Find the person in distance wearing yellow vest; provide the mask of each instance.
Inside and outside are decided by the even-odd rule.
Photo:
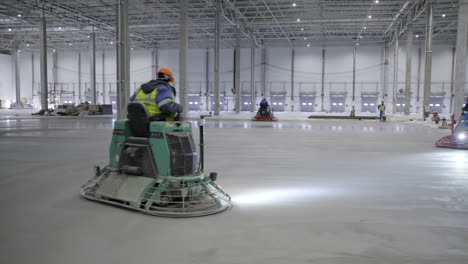
[[[183,107],[179,104],[175,102],[176,91],[174,87],[170,84],[175,82],[172,71],[168,68],[161,68],[157,73],[157,80],[152,80],[142,85],[136,89],[135,93],[131,96],[130,101],[143,103],[151,116],[151,121],[175,121],[181,119],[179,114],[183,111]]]
[[[377,106],[377,108],[380,112],[379,120],[382,121],[386,121],[382,119],[385,119],[385,113],[386,107],[383,100],[382,102],[381,100],[381,104]]]

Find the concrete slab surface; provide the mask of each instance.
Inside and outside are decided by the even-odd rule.
[[[218,182],[233,198],[235,206],[228,211],[213,216],[185,219],[160,218],[82,199],[79,195],[79,187],[91,177],[93,164],[106,165],[112,125],[112,118],[87,119],[46,118],[0,119],[0,263],[115,263],[230,263],[269,263],[366,264],[429,263],[468,264],[468,152],[460,150],[438,149],[432,144],[449,132],[406,123],[350,120],[297,120],[261,123],[239,120],[207,120],[206,137],[206,169],[219,172]]]

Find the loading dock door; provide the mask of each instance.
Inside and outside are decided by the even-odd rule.
[[[220,105],[220,111],[225,111],[225,104],[224,95],[222,94],[220,94],[220,103],[219,101]],[[211,95],[211,111],[214,111],[214,95]]]
[[[344,112],[345,110],[345,96],[332,96],[330,99],[331,106],[330,107],[330,111],[333,112]]]
[[[315,96],[306,96],[304,95],[300,97],[300,111],[303,112],[314,112],[315,108]]]
[[[201,99],[199,95],[195,95],[191,94],[193,95],[188,95],[188,110],[191,111],[199,111],[200,109],[200,103]]]
[[[285,96],[283,95],[271,95],[271,100],[270,105],[274,112],[283,112],[285,109]]]
[[[361,112],[368,112],[373,113],[377,112],[378,98],[375,96],[365,96],[367,97],[362,97],[362,108]]]
[[[250,95],[246,95],[245,94],[241,95],[241,111],[250,111],[251,100],[251,96]]]
[[[402,113],[404,112],[405,104],[405,97],[403,96],[397,96],[396,109],[398,113]]]
[[[442,113],[443,109],[443,104],[444,98],[442,97],[430,97],[430,109],[431,113],[433,112]]]

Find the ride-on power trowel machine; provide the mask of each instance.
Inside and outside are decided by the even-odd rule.
[[[273,111],[270,106],[267,106],[267,107],[263,109],[260,107],[257,112],[255,116],[250,120],[254,121],[277,121],[277,118],[274,116]]]
[[[200,116],[200,160],[198,156],[192,135],[191,122],[151,122],[149,114],[143,103],[133,102],[128,105],[128,120],[115,120],[110,152],[109,165],[102,169],[95,167],[95,176],[82,186],[81,194],[84,198],[129,208],[153,215],[171,217],[192,217],[213,214],[223,211],[231,206],[231,197],[215,182],[218,174],[213,172],[208,175],[204,173],[204,147],[203,138],[204,116]]]
[[[452,121],[451,128],[451,135],[443,137],[434,144],[438,147],[441,147],[459,149],[468,149],[468,113],[463,113],[465,114],[460,117],[460,121],[455,125],[455,119],[453,114],[451,117]]]

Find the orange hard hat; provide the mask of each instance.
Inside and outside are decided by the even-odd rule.
[[[162,69],[161,67],[157,73],[158,74],[165,74],[169,76],[170,78],[170,82],[175,82],[174,76],[172,70],[166,67],[163,67]]]

